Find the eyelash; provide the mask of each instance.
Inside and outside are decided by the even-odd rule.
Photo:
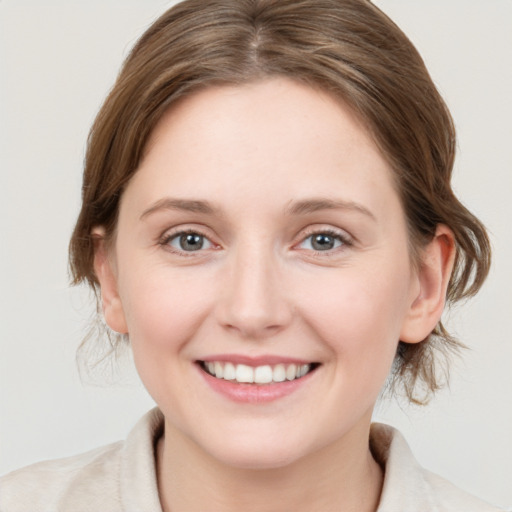
[[[159,245],[174,253],[184,257],[193,257],[199,255],[194,253],[204,252],[200,250],[194,251],[188,251],[176,249],[170,245],[170,242],[184,235],[192,234],[200,236],[214,246],[216,245],[212,242],[211,242],[207,235],[198,229],[183,229],[181,230],[164,234],[162,238],[158,241]]]
[[[307,240],[316,235],[325,235],[331,237],[336,240],[338,240],[341,244],[339,247],[322,251],[313,249],[308,251],[312,252],[314,256],[326,257],[335,256],[341,250],[345,248],[353,245],[353,240],[346,233],[329,228],[321,229],[316,228],[310,230],[305,233],[298,245],[303,244]]]
[[[327,228],[325,229],[314,229],[307,231],[298,244],[294,244],[294,247],[302,244],[310,238],[316,235],[326,235],[340,242],[341,246],[323,251],[312,249],[306,249],[316,256],[332,256],[345,247],[349,247],[353,245],[353,241],[346,233]],[[170,242],[184,235],[191,234],[200,236],[214,246],[216,245],[201,230],[195,229],[185,229],[174,232],[167,233],[159,240],[158,244],[164,247],[174,253],[186,257],[198,257],[198,253],[205,252],[200,249],[196,251],[177,250],[170,245]]]

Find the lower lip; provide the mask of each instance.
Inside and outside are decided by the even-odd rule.
[[[241,403],[265,403],[277,400],[291,394],[309,381],[315,370],[300,378],[295,380],[269,384],[251,384],[239,383],[213,377],[198,366],[198,369],[208,385],[215,391],[233,401]]]

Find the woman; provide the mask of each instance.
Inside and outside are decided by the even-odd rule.
[[[402,386],[411,401],[423,402],[438,388],[432,355],[458,347],[439,321],[445,304],[476,293],[488,273],[490,250],[482,224],[456,200],[450,187],[455,138],[451,118],[416,51],[397,27],[370,3],[363,1],[225,1],[184,1],[157,20],[135,46],[91,131],[84,175],[83,205],[71,242],[71,264],[76,284],[85,280],[100,293],[103,315],[109,327],[130,343],[140,377],[159,407],[141,420],[125,442],[66,460],[44,463],[7,476],[2,483],[1,510],[348,510],[496,510],[417,466],[400,434],[385,426],[370,426],[373,407],[392,367],[394,386]]]

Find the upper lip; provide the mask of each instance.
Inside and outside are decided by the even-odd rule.
[[[295,364],[297,365],[310,364],[314,361],[299,358],[278,356],[279,355],[272,355],[250,356],[238,354],[217,354],[202,358],[198,361],[207,362],[229,362],[233,364],[242,364],[254,367],[267,365],[288,364]]]

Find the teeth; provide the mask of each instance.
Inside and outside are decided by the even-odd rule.
[[[289,380],[294,380],[296,377],[296,365],[292,364],[293,365],[289,365],[286,370],[286,379]]]
[[[290,364],[286,365],[282,364],[278,364],[274,366],[266,365],[255,367],[242,364],[235,365],[229,362],[225,363],[218,361],[213,362],[206,362],[203,367],[212,375],[220,379],[235,381],[241,383],[250,383],[263,384],[284,382],[286,380],[291,381],[305,376],[311,369],[311,364],[306,364],[300,365]]]
[[[259,384],[263,384],[272,382],[273,378],[273,372],[271,366],[268,365],[264,366],[256,367],[254,371],[254,382]]]
[[[223,367],[222,363],[218,362],[215,362],[214,368],[216,377],[221,378],[223,378]]]
[[[224,366],[223,374],[221,377],[227,380],[234,380],[236,377],[236,371],[235,366],[231,363],[226,363]]]
[[[236,366],[235,381],[242,383],[254,383],[254,370],[252,367],[241,364]]]
[[[273,374],[273,381],[278,382],[282,382],[286,380],[286,371],[284,365],[280,364],[279,364],[274,367]]]

